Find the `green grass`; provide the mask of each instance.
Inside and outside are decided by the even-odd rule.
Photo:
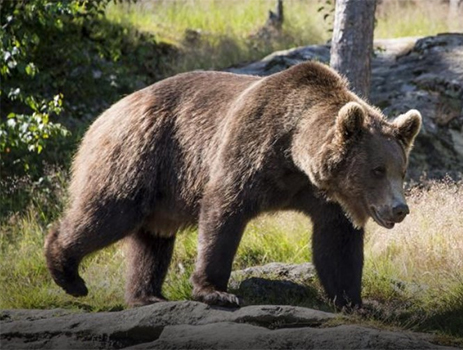
[[[319,7],[317,2],[289,1],[285,9],[285,20],[282,33],[271,36],[258,35],[259,30],[265,23],[270,9],[274,10],[276,2],[261,0],[245,1],[207,0],[201,1],[188,0],[184,1],[160,1],[144,2],[133,5],[113,5],[108,7],[106,15],[109,20],[119,23],[134,26],[142,31],[154,33],[159,40],[167,42],[177,46],[182,50],[182,55],[175,64],[174,71],[179,72],[197,69],[219,69],[246,62],[259,59],[276,50],[287,49],[304,45],[325,42],[330,36],[328,24],[323,21],[323,12],[316,12]],[[187,31],[197,31],[196,39],[189,39]]]
[[[158,40],[170,43],[178,47],[181,53],[177,59],[171,62],[174,73],[198,69],[220,69],[260,59],[273,51],[314,44],[325,44],[330,38],[333,19],[330,5],[323,1],[284,0],[285,17],[282,32],[274,35],[257,34],[266,22],[269,10],[274,10],[277,1],[270,0],[235,1],[221,0],[193,0],[159,1],[145,1],[135,4],[113,4],[107,8],[106,16],[110,21],[155,34]],[[404,0],[386,0],[377,8],[376,17],[375,38],[392,38],[408,36],[423,36],[452,31],[463,31],[463,22],[458,20],[463,16],[463,6],[460,6],[459,14],[449,15],[448,5],[442,3],[436,4],[435,0],[408,1]]]
[[[49,225],[41,225],[37,215],[38,209],[33,207],[23,216],[4,223],[0,227],[0,250],[2,257],[0,264],[0,309],[13,308],[35,308],[74,307],[97,311],[102,310],[113,310],[122,308],[124,304],[124,281],[125,259],[124,243],[120,242],[85,259],[80,269],[90,291],[89,297],[76,299],[66,295],[51,279],[46,268],[43,252],[44,239]],[[309,260],[310,256],[308,247],[309,237],[307,233],[308,219],[303,220],[296,214],[291,214],[296,220],[288,227],[287,217],[264,217],[256,219],[248,226],[234,265],[235,269],[264,264],[275,261],[301,263]],[[172,300],[191,300],[191,286],[188,279],[193,270],[196,252],[197,233],[195,229],[179,233],[174,255],[164,287],[165,295]]]

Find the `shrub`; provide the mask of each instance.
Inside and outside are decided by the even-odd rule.
[[[30,0],[26,1],[5,1],[1,3],[0,24],[3,28],[0,32],[0,72],[2,83],[0,90],[1,107],[0,122],[0,164],[1,216],[26,208],[30,198],[29,189],[12,192],[13,184],[21,183],[23,178],[32,183],[45,183],[46,168],[67,168],[78,140],[91,120],[123,95],[143,87],[162,77],[163,58],[169,51],[169,47],[158,45],[151,34],[143,34],[129,27],[108,22],[104,16],[104,9],[111,0],[64,0],[59,2],[50,0]],[[8,192],[19,198],[24,198],[23,203],[14,204],[3,197]]]
[[[2,2],[2,10],[0,16],[1,27],[0,72],[2,78],[1,95],[2,110],[1,114],[0,133],[1,172],[2,178],[15,174],[20,176],[26,174],[35,176],[41,173],[41,162],[39,156],[42,152],[51,143],[69,135],[67,129],[60,124],[50,120],[62,112],[63,95],[59,92],[59,87],[54,83],[49,71],[41,69],[45,62],[41,52],[44,48],[49,52],[51,48],[47,41],[52,40],[52,33],[60,30],[70,21],[87,11],[86,16],[95,16],[105,1],[96,1],[87,8],[83,1],[70,1],[56,2],[41,0],[31,1],[12,1]]]

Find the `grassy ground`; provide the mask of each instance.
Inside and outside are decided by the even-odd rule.
[[[458,12],[454,12],[450,11],[448,6],[442,2],[433,0],[421,0],[417,1],[407,0],[387,0],[377,7],[376,17],[377,21],[375,32],[375,38],[382,38],[382,39],[403,37],[408,36],[422,36],[435,35],[439,33],[450,32],[463,32],[463,25],[461,19],[463,15],[463,6],[459,7]]]
[[[411,214],[405,221],[394,229],[389,231],[370,223],[367,228],[368,232],[365,250],[366,258],[363,292],[366,298],[373,301],[373,311],[372,318],[390,324],[426,331],[437,331],[463,337],[463,183],[456,184],[446,181],[431,184],[427,189],[413,188],[408,197]]]
[[[386,230],[371,222],[367,227],[363,296],[366,302],[366,315],[358,316],[357,321],[378,326],[395,327],[438,333],[446,337],[460,337],[461,346],[463,343],[463,183],[456,184],[449,181],[430,184],[426,189],[413,188],[408,197],[412,213],[404,222],[392,230]],[[89,296],[79,299],[68,296],[52,282],[46,269],[42,249],[47,227],[39,218],[39,208],[31,208],[27,215],[15,218],[1,226],[0,247],[2,258],[0,262],[0,308],[34,308],[75,307],[93,311],[122,309],[124,305],[124,278],[125,260],[122,242],[97,253],[85,260],[82,269],[82,274],[90,290]],[[260,217],[248,225],[234,265],[235,269],[275,262],[302,263],[310,260],[310,222],[306,217],[295,213],[283,213],[277,215]],[[179,233],[174,256],[164,290],[167,297],[173,300],[190,300],[191,287],[189,277],[194,266],[197,234],[195,230]],[[318,300],[324,300],[319,286],[316,280],[311,287],[319,291]],[[324,309],[331,310],[331,306],[325,303]]]
[[[296,1],[290,2],[285,13],[285,20],[282,33],[275,35],[259,34],[259,30],[266,22],[268,15],[268,11],[274,7],[274,2],[260,0],[246,1],[221,1],[207,0],[201,1],[188,0],[184,1],[146,1],[133,5],[114,5],[109,7],[107,11],[107,17],[114,22],[135,26],[141,30],[155,33],[159,40],[168,42],[177,46],[186,54],[175,63],[174,71],[179,72],[197,69],[218,69],[241,63],[259,59],[276,50],[326,41],[330,36],[328,31],[329,27],[323,20],[322,14],[317,12],[318,7],[315,3],[311,6],[302,1]]]
[[[156,1],[141,1],[136,4],[110,6],[106,12],[107,18],[114,22],[129,25],[155,34],[159,40],[171,43],[179,47],[186,54],[173,64],[173,72],[180,72],[195,69],[218,69],[258,59],[276,50],[285,49],[312,44],[319,44],[327,42],[331,36],[330,30],[333,20],[332,6],[328,0],[284,0],[285,17],[281,34],[263,34],[259,31],[264,25],[268,17],[268,10],[274,10],[277,1],[270,0],[235,1],[221,0],[192,0],[174,1],[158,0]],[[393,38],[397,37],[435,35],[439,33],[453,31],[463,31],[463,22],[458,19],[463,17],[463,6],[460,6],[459,12],[449,15],[448,5],[435,0],[385,0],[377,8],[376,19],[375,38]]]

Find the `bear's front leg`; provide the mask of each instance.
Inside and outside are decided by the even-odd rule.
[[[198,254],[196,265],[196,269],[192,277],[194,299],[211,305],[215,305],[232,307],[236,307],[240,305],[238,297],[227,292],[227,287],[231,272],[233,260],[235,255],[245,227],[246,222],[242,208],[237,208],[232,204],[224,204],[222,198],[218,195],[214,195],[203,199],[203,204],[201,210],[199,224],[199,231]]]
[[[328,296],[335,304],[339,309],[360,307],[362,305],[361,294],[361,286],[364,255],[363,251],[364,229],[356,229],[348,219],[339,205],[334,203],[319,203],[310,215],[313,222],[313,234],[312,238],[313,260],[320,280]]]

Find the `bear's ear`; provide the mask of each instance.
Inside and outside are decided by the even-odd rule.
[[[411,147],[415,138],[419,132],[421,127],[422,121],[421,113],[416,110],[412,109],[406,113],[399,116],[393,121],[393,125],[397,128],[398,138],[404,143],[407,148]]]
[[[355,102],[349,102],[341,108],[336,119],[336,133],[337,137],[341,140],[346,141],[362,133],[365,117],[365,112],[363,108],[359,103]]]

